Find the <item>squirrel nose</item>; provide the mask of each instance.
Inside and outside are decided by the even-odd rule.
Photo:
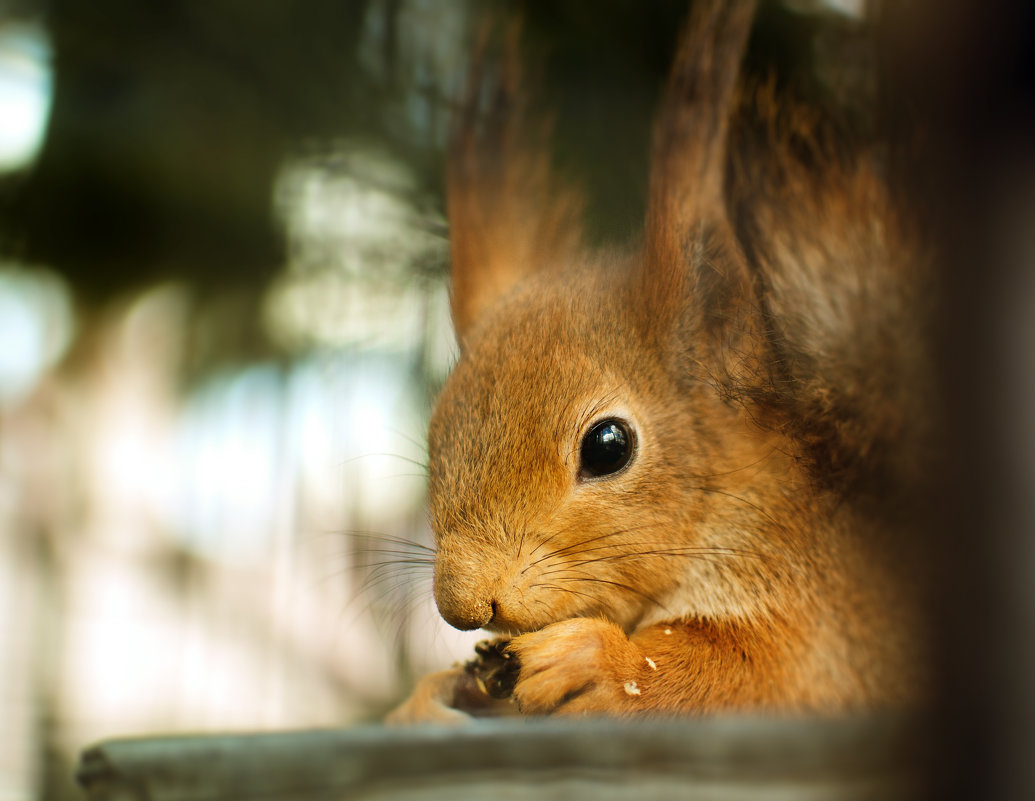
[[[451,626],[464,631],[483,628],[490,624],[496,613],[496,602],[473,599],[466,599],[466,601],[459,601],[451,597],[447,599],[437,597],[436,602],[441,615]]]
[[[467,554],[455,555],[441,551],[437,555],[434,579],[434,595],[440,614],[451,626],[464,631],[483,628],[490,624],[498,613],[498,581],[495,577],[496,572],[480,562],[473,562]]]
[[[472,580],[472,576],[439,565],[436,570],[434,585],[434,594],[437,606],[441,615],[447,623],[456,628],[464,631],[482,628],[491,622],[496,613],[497,605],[491,593]]]

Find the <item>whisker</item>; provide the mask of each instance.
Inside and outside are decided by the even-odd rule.
[[[778,521],[763,507],[738,495],[725,491],[707,487],[697,486],[689,487],[698,491],[721,495],[732,499],[738,501],[762,514],[771,523],[778,528],[782,529],[785,527]]]
[[[760,553],[748,551],[738,551],[734,549],[716,548],[675,547],[675,548],[661,547],[606,555],[570,562],[569,565],[574,566],[598,562],[615,561],[644,556],[662,556],[711,557],[721,556],[750,558],[764,561],[768,557]]]
[[[670,556],[672,555],[695,559],[715,565],[722,565],[727,563],[706,552],[681,554],[667,554],[662,551],[643,551],[622,554],[618,554],[570,563],[559,570],[580,568],[588,564],[600,562],[614,562],[626,560],[645,559],[652,557]],[[542,575],[552,575],[552,571]]]
[[[368,594],[375,589],[381,587],[390,581],[397,580],[392,586],[393,590],[406,585],[415,587],[423,579],[428,577],[428,573],[413,566],[402,566],[393,570],[373,570],[355,591],[354,595],[358,598]]]
[[[775,453],[780,452],[780,448],[774,447],[769,452],[752,462],[741,467],[735,468],[728,471],[705,474],[688,474],[687,478],[694,479],[705,479],[729,476],[752,468],[764,462],[772,457]]]
[[[352,596],[339,613],[339,619],[351,613],[355,619],[370,618],[388,623],[396,630],[395,637],[398,641],[402,636],[401,626],[403,621],[412,614],[423,597],[430,593],[427,583],[419,579],[415,580],[406,572],[400,575],[387,573],[378,577],[370,576],[362,586],[353,591]],[[383,630],[389,628],[383,625],[379,627]],[[367,603],[359,605],[365,598]],[[393,579],[398,579],[393,583],[388,583]]]
[[[590,548],[581,549],[578,553],[580,554],[589,553],[597,551],[624,547],[622,543],[614,543],[612,544],[600,545]],[[566,549],[558,549],[545,557],[533,563],[530,567],[535,565],[547,558],[551,556],[561,555]],[[615,536],[628,532],[620,531],[606,536]],[[572,548],[578,547],[577,545],[570,547]],[[639,546],[645,543],[638,543]],[[586,542],[591,542],[591,539]]]
[[[427,445],[426,441],[416,439],[406,434],[402,431],[386,425],[385,430],[402,438],[415,446],[424,453],[427,453]]]
[[[662,603],[655,598],[644,592],[624,583],[595,577],[581,577],[570,580],[598,583],[609,585],[637,595],[647,600],[659,608],[667,612],[671,612]]]
[[[421,468],[425,475],[429,469],[427,463],[398,454],[389,452],[369,452],[345,459],[337,463],[337,467],[342,467],[362,459],[367,459],[377,457],[389,457],[407,462]]]
[[[542,547],[551,541],[565,532],[561,530],[542,541],[537,545],[529,552],[529,557],[537,551]]]
[[[548,553],[528,565],[527,569],[536,565],[547,559],[603,539],[617,536],[651,528],[659,524],[644,524],[642,525],[619,530],[588,538],[579,542],[564,546]],[[559,535],[555,534],[542,544]],[[599,548],[613,547],[617,546],[606,545]]]
[[[543,555],[535,561],[529,564],[525,569],[523,573],[532,567],[548,559],[570,550],[576,549],[582,546],[602,539],[619,535],[621,532],[613,532],[585,539],[579,542],[567,545]]]
[[[571,588],[549,583],[537,583],[530,586],[530,589],[541,588],[552,589],[558,591],[586,598],[598,605],[600,600],[589,594]]]
[[[434,560],[433,555],[426,556],[416,553],[391,549],[364,549],[357,552],[357,556],[375,555],[394,556],[406,557],[406,560],[400,559],[393,559],[385,560],[385,562],[401,562],[405,561],[418,562],[429,564],[434,564]],[[368,561],[361,564],[373,564]]]
[[[409,547],[429,552],[434,552],[435,548],[422,543],[399,536],[386,534],[376,531],[356,529],[331,531],[331,535],[343,536],[358,539],[362,538],[404,547]]]

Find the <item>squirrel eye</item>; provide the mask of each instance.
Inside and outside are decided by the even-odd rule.
[[[622,469],[629,461],[632,455],[634,446],[634,437],[630,426],[623,421],[615,419],[607,419],[594,424],[586,434],[581,444],[579,477],[592,478],[612,474]]]

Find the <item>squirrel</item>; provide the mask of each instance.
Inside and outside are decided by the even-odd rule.
[[[747,86],[737,79],[756,7],[746,0],[696,0],[682,30],[654,129],[647,207],[641,241],[628,252],[596,252],[583,241],[580,195],[553,178],[542,142],[548,128],[528,126],[516,59],[507,57],[490,95],[474,90],[455,127],[447,170],[453,317],[461,355],[434,408],[429,430],[429,499],[436,544],[434,595],[443,619],[461,630],[484,629],[503,637],[511,702],[522,715],[695,715],[725,712],[845,713],[913,705],[925,697],[923,573],[912,533],[928,467],[927,446],[936,425],[928,355],[931,260],[908,210],[897,203],[877,148],[843,143],[815,110],[784,102],[770,86]],[[452,701],[466,671],[459,668],[430,676],[389,720],[462,719],[467,713]]]

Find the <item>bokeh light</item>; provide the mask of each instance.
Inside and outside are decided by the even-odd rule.
[[[38,24],[19,22],[0,26],[0,121],[0,173],[25,167],[33,161],[43,142],[52,101],[53,82],[51,70],[51,44],[45,28]]]

